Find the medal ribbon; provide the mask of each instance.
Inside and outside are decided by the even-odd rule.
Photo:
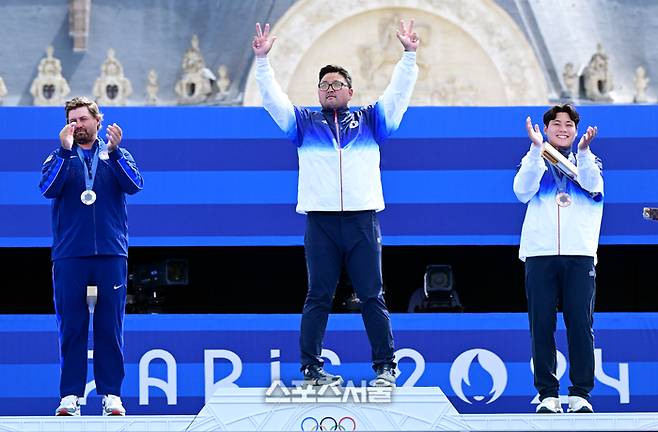
[[[87,173],[84,177],[85,177],[85,186],[86,190],[93,190],[93,185],[97,170],[99,158],[98,145],[95,149],[92,158],[91,170],[90,171],[85,160],[84,153],[81,147],[77,146],[76,150],[79,158],[85,168]]]
[[[556,184],[558,190],[558,194],[566,192],[566,188],[568,179],[568,177],[560,172],[552,164],[548,164]]]

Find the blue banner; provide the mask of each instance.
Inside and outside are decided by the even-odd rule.
[[[132,246],[203,246],[302,245],[305,219],[294,211],[297,195],[297,149],[287,140],[262,107],[128,107],[104,109],[106,123],[120,123],[124,132],[123,145],[134,155],[146,181],[144,191],[128,198],[131,241]],[[398,131],[381,148],[384,193],[387,209],[380,214],[384,245],[518,245],[525,208],[513,195],[512,182],[518,163],[530,146],[524,126],[527,114],[540,124],[544,107],[410,107]],[[658,204],[658,105],[634,106],[581,106],[581,132],[588,125],[598,125],[599,133],[591,148],[604,162],[605,204],[601,235],[601,244],[658,244],[658,225],[642,219],[642,208]],[[64,122],[63,108],[0,107],[0,146],[9,150],[0,162],[0,247],[45,247],[51,244],[49,200],[42,198],[38,190],[41,164],[48,154],[59,146],[58,134]]]
[[[299,315],[128,315],[126,320],[125,343],[126,376],[121,394],[129,414],[196,414],[217,386],[269,387],[274,379],[280,378],[287,386],[300,379],[298,342]],[[398,386],[439,386],[461,413],[533,413],[535,394],[530,363],[530,348],[526,314],[392,314],[399,369]],[[591,401],[598,412],[639,412],[656,410],[658,398],[658,313],[600,313],[595,316],[596,380]],[[55,316],[46,315],[0,315],[0,371],[3,381],[0,391],[0,416],[29,415],[51,415],[58,402],[59,361]],[[324,344],[328,370],[339,374],[356,385],[374,376],[370,362],[370,348],[359,314],[331,315]],[[561,395],[566,395],[568,386],[568,355],[565,330],[560,316],[556,335]],[[88,404],[98,404],[93,385],[89,384]],[[90,360],[88,382],[94,379]]]

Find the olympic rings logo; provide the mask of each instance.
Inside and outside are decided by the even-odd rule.
[[[356,431],[356,421],[351,417],[348,416],[342,417],[340,421],[328,416],[323,418],[319,421],[313,417],[307,417],[302,420],[301,425],[301,431]]]

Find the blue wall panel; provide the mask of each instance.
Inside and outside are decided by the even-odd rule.
[[[215,245],[302,245],[304,219],[294,212],[297,190],[297,153],[262,108],[186,107],[128,107],[104,109],[106,121],[121,124],[125,138],[123,144],[135,157],[145,177],[145,190],[129,199],[131,246]],[[518,245],[525,206],[517,202],[511,188],[515,169],[529,145],[523,120],[529,114],[539,123],[545,107],[411,107],[400,128],[382,148],[382,177],[387,208],[381,215],[385,245]],[[643,206],[658,206],[658,106],[609,106],[581,106],[581,132],[588,125],[597,125],[600,133],[591,148],[603,160],[606,194],[601,243],[606,244],[658,244],[658,225],[641,219]],[[58,133],[63,125],[64,113],[61,108],[0,107],[0,142],[5,154],[0,160],[0,247],[50,246],[49,202],[38,193],[39,171],[43,159],[58,146]]]
[[[299,315],[127,315],[125,329],[126,376],[121,395],[130,414],[196,414],[203,406],[206,389],[223,379],[223,386],[269,387],[277,368],[286,387],[300,378],[298,341]],[[461,413],[513,412],[534,413],[533,399],[536,395],[530,365],[530,342],[526,313],[512,314],[392,314],[392,321],[400,371],[398,386],[439,386]],[[658,313],[598,313],[594,323],[596,348],[598,356],[592,402],[598,412],[630,412],[655,411],[658,398]],[[59,373],[56,317],[48,315],[0,316],[0,377],[0,415],[51,415],[58,401]],[[332,359],[326,367],[360,387],[361,381],[373,378],[369,346],[360,315],[343,314],[330,317],[324,347],[334,352],[341,364]],[[560,367],[562,355],[567,356],[566,370],[558,367],[562,395],[566,395],[569,384],[566,333],[559,316],[556,336]],[[100,413],[100,401],[93,390],[83,414]],[[149,376],[177,383],[167,392],[149,383]],[[177,397],[177,402],[167,402],[166,394]],[[93,379],[91,360],[88,382]]]

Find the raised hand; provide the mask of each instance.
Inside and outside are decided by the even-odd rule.
[[[597,134],[598,133],[598,129],[595,125],[594,127],[588,126],[587,130],[586,131],[582,136],[579,142],[578,147],[579,150],[586,150],[589,146],[591,142]]]
[[[276,38],[275,36],[270,37],[269,33],[270,31],[270,27],[269,23],[265,23],[264,29],[262,29],[260,23],[256,23],[256,34],[253,39],[252,46],[254,52],[257,57],[266,57],[271,49]]]
[[[414,52],[417,50],[419,42],[419,38],[417,33],[413,31],[414,19],[411,19],[408,28],[405,28],[404,21],[400,19],[399,28],[396,33],[396,35],[404,47],[405,51],[410,51]]]
[[[122,131],[120,127],[115,123],[107,127],[107,133],[106,137],[107,147],[108,152],[112,152],[118,148],[122,138]]]
[[[533,129],[532,121],[529,115],[526,120],[526,127],[528,135],[533,145],[537,147],[543,148],[544,143],[543,136],[539,128],[539,124],[535,124]]]
[[[63,148],[67,150],[71,150],[74,140],[74,132],[76,123],[72,122],[65,125],[61,130],[59,134],[60,141]]]

